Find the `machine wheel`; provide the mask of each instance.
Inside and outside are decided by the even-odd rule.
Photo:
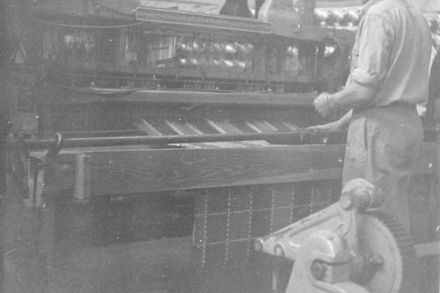
[[[359,234],[359,243],[361,251],[366,255],[367,262],[372,261],[368,259],[370,255],[375,258],[373,266],[376,266],[372,274],[363,285],[371,292],[380,293],[414,293],[417,279],[417,259],[412,241],[401,225],[397,221],[394,217],[377,211],[364,214],[360,217]]]

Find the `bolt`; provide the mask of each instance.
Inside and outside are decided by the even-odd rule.
[[[284,257],[284,249],[282,245],[283,244],[277,244],[274,249],[274,254],[278,257]]]
[[[337,227],[340,233],[344,235],[348,233],[350,229],[349,225],[347,223],[343,222],[339,223]]]
[[[350,196],[346,195],[342,195],[340,199],[340,204],[342,208],[347,209],[348,209],[352,207],[352,200]]]
[[[254,249],[259,252],[263,251],[264,246],[264,242],[261,238],[257,238],[254,243]]]
[[[311,273],[314,278],[318,280],[323,280],[324,277],[327,269],[325,265],[322,261],[316,260],[311,264]]]
[[[380,255],[375,254],[371,256],[370,256],[368,260],[370,264],[378,266],[376,265],[382,265],[384,260],[383,259]]]

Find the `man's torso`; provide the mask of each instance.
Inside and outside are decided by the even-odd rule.
[[[357,67],[357,59],[360,53],[359,46],[364,42],[374,42],[374,39],[365,39],[362,34],[364,20],[369,17],[381,17],[388,26],[383,30],[387,30],[391,45],[387,48],[389,56],[383,65],[387,70],[386,75],[374,98],[372,106],[382,106],[397,102],[413,104],[425,102],[427,98],[429,74],[429,62],[431,46],[431,38],[429,28],[422,14],[402,0],[373,0],[366,5],[363,11],[363,16],[357,36],[352,55],[352,68]],[[380,53],[372,51],[364,50],[364,53],[373,55]]]

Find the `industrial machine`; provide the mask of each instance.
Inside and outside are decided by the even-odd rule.
[[[313,110],[312,101],[319,91],[337,89],[344,83],[359,10],[357,6],[344,10],[315,9],[315,1],[258,1],[245,16],[233,15],[223,5],[247,1],[178,1],[48,0],[17,3],[6,0],[6,34],[13,40],[7,49],[6,88],[10,99],[7,103],[13,125],[5,148],[8,152],[8,181],[3,210],[6,226],[3,242],[5,291],[12,292],[104,292],[269,292],[273,281],[272,258],[254,250],[255,239],[270,234],[329,206],[339,200],[345,133],[316,133],[306,130],[308,126],[325,122]],[[417,171],[423,181],[435,182],[437,164],[435,136],[428,136]],[[433,242],[432,226],[423,228],[420,242]],[[332,207],[343,215],[357,214],[357,210]],[[425,194],[434,199],[436,186],[434,182]],[[392,246],[400,238],[388,237]],[[427,210],[435,206],[430,202],[423,207]],[[355,237],[344,239],[351,245]],[[365,264],[360,270],[374,268]],[[431,217],[431,212],[417,214]]]
[[[267,236],[256,240],[255,249],[281,258],[285,258],[295,262],[285,292],[386,292],[415,292],[417,275],[416,271],[417,260],[413,244],[400,225],[393,217],[374,210],[383,203],[384,195],[370,183],[363,179],[355,179],[345,185],[340,198],[338,202],[293,224],[274,232]],[[274,292],[278,292],[277,282],[274,282]]]

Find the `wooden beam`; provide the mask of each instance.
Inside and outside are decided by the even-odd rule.
[[[113,194],[143,193],[148,192],[184,189],[207,188],[226,186],[232,186],[289,182],[334,179],[340,178],[344,149],[344,145],[305,145],[301,146],[285,146],[238,148],[228,148],[140,150],[104,152],[97,152],[89,153],[91,195],[95,196]]]
[[[60,177],[57,181],[60,189],[67,190],[73,188],[79,194],[81,199],[99,195],[123,193],[125,194],[183,189],[206,188],[216,187],[305,181],[316,180],[337,179],[341,177],[344,149],[345,145],[309,145],[249,147],[222,147],[217,148],[171,149],[152,149],[140,146],[111,147],[67,149],[60,154],[60,163],[56,172]],[[435,144],[423,144],[422,153],[415,173],[430,173],[434,171],[435,163],[431,165]],[[77,181],[61,179],[70,174],[63,171],[69,165],[75,165],[75,176],[82,179]],[[79,158],[87,157],[87,162],[82,165],[77,163]],[[86,182],[87,186],[80,187],[81,182]],[[80,192],[82,188],[88,192]]]

